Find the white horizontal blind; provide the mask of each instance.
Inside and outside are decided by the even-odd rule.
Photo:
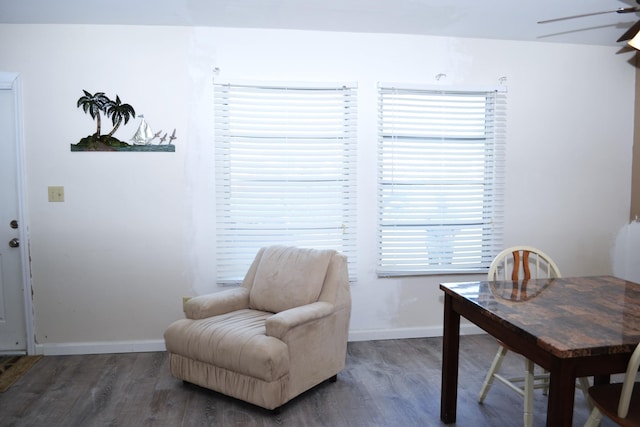
[[[353,87],[320,85],[303,87],[258,85],[214,84],[215,104],[216,229],[217,283],[234,283],[241,281],[260,247],[278,244],[337,250],[348,257],[350,275],[354,276],[356,268],[356,146],[357,89]]]
[[[496,91],[449,91],[391,87],[379,85],[378,200],[378,259],[377,272],[379,276],[393,276],[487,271],[492,260],[502,247],[503,223],[505,93]]]

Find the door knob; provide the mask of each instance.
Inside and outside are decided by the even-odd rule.
[[[14,248],[15,248],[19,247],[20,243],[18,238],[14,238],[9,241],[9,247]]]

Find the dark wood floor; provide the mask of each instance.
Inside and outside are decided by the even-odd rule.
[[[337,383],[325,382],[283,406],[279,413],[274,413],[177,380],[168,374],[168,356],[164,352],[73,356],[46,356],[5,393],[0,394],[0,426],[311,426],[442,426],[439,419],[441,367],[441,338],[423,338],[349,343],[346,369],[338,375]],[[461,336],[460,377],[457,426],[488,427],[522,425],[522,399],[498,383],[494,386],[484,404],[478,404],[475,397],[496,349],[495,341],[489,335]],[[576,393],[574,426],[582,426],[589,413],[581,393]],[[545,426],[546,399],[538,390],[535,402],[535,426]],[[518,356],[507,357],[504,370],[521,370],[524,365]],[[602,426],[613,426],[608,420]]]

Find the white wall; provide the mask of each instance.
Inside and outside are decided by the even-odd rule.
[[[612,252],[613,266],[613,275],[628,280],[640,283],[640,265],[638,262],[638,255],[640,252],[640,222],[636,220],[626,225],[622,228],[617,236]]]
[[[442,319],[439,282],[480,279],[474,275],[387,279],[375,278],[375,214],[376,82],[385,81],[447,85],[495,85],[504,76],[508,87],[508,135],[505,245],[525,243],[541,247],[554,258],[565,276],[612,273],[611,251],[619,230],[627,223],[630,201],[634,68],[627,62],[632,56],[607,47],[414,36],[181,27],[0,25],[0,70],[20,72],[23,80],[28,205],[30,226],[36,338],[43,353],[80,352],[161,346],[162,332],[171,321],[181,317],[181,296],[218,290],[213,281],[214,268],[212,79],[217,66],[219,80],[332,81],[358,82],[359,90],[359,141],[360,230],[358,282],[352,286],[351,339],[440,335]],[[71,153],[68,146],[94,131],[94,122],[75,105],[83,89],[119,97],[144,115],[154,129],[177,130],[176,153]],[[66,187],[65,203],[47,203],[47,189],[52,184]],[[127,140],[136,129],[132,122],[115,135]]]

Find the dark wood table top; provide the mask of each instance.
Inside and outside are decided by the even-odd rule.
[[[440,288],[454,299],[463,299],[477,305],[483,315],[487,316],[520,334],[559,359],[621,353],[631,353],[640,340],[640,284],[609,276],[594,276],[545,279],[513,282],[509,281],[490,282],[486,281],[441,284]]]

